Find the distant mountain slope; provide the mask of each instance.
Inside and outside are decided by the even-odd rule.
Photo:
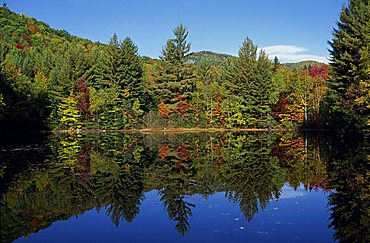
[[[295,70],[301,70],[308,69],[314,66],[320,66],[324,64],[316,61],[300,61],[302,62],[290,63],[284,63],[283,65],[287,67],[288,68]]]
[[[203,63],[210,65],[216,65],[214,64],[220,65],[224,65],[228,58],[232,57],[231,55],[218,53],[209,51],[202,51],[198,52],[193,52],[187,55],[186,59],[188,63],[192,63],[196,65]]]
[[[197,52],[193,52],[189,54],[186,58],[187,62],[192,64],[199,65],[202,63],[204,63],[208,65],[220,65],[224,66],[226,62],[229,58],[234,57],[231,55],[225,54],[208,51],[201,51]],[[290,63],[284,63],[283,65],[290,69],[297,70],[309,69],[310,68],[317,65],[322,65],[324,64],[316,61],[300,61],[302,62]]]
[[[0,39],[13,44],[17,44],[16,49],[22,49],[27,48],[33,46],[47,46],[51,44],[53,45],[70,42],[77,40],[86,44],[92,44],[92,42],[88,40],[71,35],[67,31],[63,30],[57,30],[52,28],[47,24],[32,17],[28,17],[24,14],[18,14],[9,10],[9,9],[5,7],[0,7]]]
[[[70,91],[75,91],[76,84],[81,76],[91,69],[93,62],[93,54],[97,45],[88,40],[74,36],[63,30],[55,30],[45,23],[22,14],[18,14],[10,10],[5,6],[1,6],[0,12],[0,130],[15,127],[19,132],[21,128],[26,130],[33,129],[38,130],[47,129],[46,122],[51,107],[55,107],[60,99],[69,95]]]

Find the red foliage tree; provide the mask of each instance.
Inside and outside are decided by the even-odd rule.
[[[77,107],[81,113],[90,118],[91,116],[89,109],[90,109],[90,91],[86,83],[84,78],[80,78],[78,82],[77,87],[79,91],[79,93],[76,97],[77,103]]]
[[[182,97],[179,93],[175,98],[176,100],[176,105],[174,109],[174,112],[179,115],[183,117],[186,117],[190,115],[185,112],[189,112],[187,111],[191,110],[192,106],[184,99]]]
[[[25,46],[20,43],[16,43],[15,45],[15,49],[16,48],[23,51],[25,48]]]
[[[161,100],[158,106],[158,113],[163,117],[168,117],[171,111],[169,107]]]
[[[331,78],[329,66],[327,65],[323,65],[319,66],[316,66],[312,67],[309,71],[309,75],[314,78],[316,78],[322,80],[329,80]]]
[[[161,145],[159,148],[158,154],[158,158],[161,160],[163,160],[167,157],[170,150],[170,146],[168,145]]]

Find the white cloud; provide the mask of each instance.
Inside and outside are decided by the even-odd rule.
[[[273,45],[275,46],[270,46],[263,48],[266,52],[267,53],[271,54],[280,53],[293,54],[302,52],[306,51],[306,48],[294,46],[288,45]]]
[[[328,63],[328,58],[324,56],[314,55],[305,53],[309,50],[305,49],[307,48],[290,45],[276,45],[272,46],[269,46],[262,48],[269,56],[272,60],[276,55],[278,57],[281,63],[290,62],[296,62],[308,60],[312,60],[324,63]]]
[[[295,189],[286,185],[282,188],[281,196],[280,194],[279,200],[280,199],[285,199],[298,198],[303,197],[308,193],[302,187]]]

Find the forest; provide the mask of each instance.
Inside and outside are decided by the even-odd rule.
[[[316,128],[353,128],[365,130],[369,124],[370,96],[370,34],[369,26],[370,10],[369,1],[353,0],[341,12],[339,21],[333,31],[333,38],[330,42],[330,65],[315,63],[303,66],[281,64],[276,56],[272,61],[250,38],[242,39],[237,56],[232,56],[205,52],[191,53],[191,44],[187,40],[190,31],[181,23],[173,29],[173,38],[164,43],[160,57],[156,59],[139,56],[137,47],[128,36],[122,40],[114,33],[108,44],[97,43],[71,35],[66,30],[56,30],[44,23],[23,14],[14,13],[4,4],[0,9],[0,125],[3,131],[72,130],[82,129],[103,130],[124,130],[144,128],[156,129],[177,128],[250,128],[281,129]]]

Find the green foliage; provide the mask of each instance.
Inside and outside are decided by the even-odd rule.
[[[370,112],[368,99],[370,76],[370,60],[369,56],[370,50],[370,27],[369,23],[370,15],[370,5],[368,0],[350,0],[348,6],[343,7],[337,27],[333,32],[333,40],[329,42],[331,48],[330,52],[331,56],[331,64],[334,76],[333,80],[330,85],[331,95],[331,103],[333,114],[339,116],[343,116],[347,122],[355,124],[360,128],[366,128],[369,121],[369,116]]]
[[[186,100],[190,99],[194,90],[195,84],[195,75],[191,65],[185,62],[185,57],[190,50],[190,44],[186,40],[188,33],[187,28],[181,24],[173,30],[175,37],[176,38],[168,40],[166,45],[162,50],[161,60],[158,64],[154,87],[154,92],[157,98],[158,104],[161,100],[167,104],[176,104],[176,96],[179,95]]]
[[[119,129],[137,124],[141,118],[148,97],[145,93],[145,86],[143,82],[143,67],[137,48],[129,38],[120,42],[115,34],[108,45],[94,44],[89,41],[69,35],[66,31],[55,31],[45,24],[23,15],[18,15],[3,7],[1,11],[2,26],[0,32],[1,79],[2,79],[0,92],[2,96],[0,121],[6,127],[15,120],[22,122],[34,119],[40,123],[48,122],[49,128],[65,127],[69,129],[74,127],[65,118],[66,114],[60,113],[72,111],[60,106],[68,105],[72,107],[70,94],[73,93],[78,101],[78,107],[76,116],[83,117],[81,126],[88,128],[99,128],[101,120],[105,120],[104,128]],[[78,86],[81,79],[87,80],[83,89]],[[107,88],[111,89],[107,92],[99,90]],[[90,97],[90,87],[94,94]],[[96,97],[101,94],[103,98]],[[95,115],[90,117],[90,112]],[[90,108],[90,98],[92,103]]]
[[[66,129],[71,130],[81,129],[81,117],[79,112],[77,108],[77,103],[72,94],[69,97],[62,99],[58,106],[58,111],[57,113],[60,120],[59,125],[60,123],[61,127]]]
[[[331,92],[327,98],[328,76],[320,76],[321,71],[329,73],[325,65],[309,61],[293,64],[280,64],[276,56],[273,64],[264,52],[257,53],[257,48],[250,39],[246,39],[241,46],[237,57],[210,52],[200,52],[190,53],[191,46],[187,39],[189,33],[186,27],[181,24],[173,29],[174,37],[166,42],[159,60],[138,56],[138,49],[128,36],[121,42],[115,33],[108,44],[93,43],[87,40],[73,36],[62,30],[54,30],[46,24],[29,17],[12,12],[6,7],[0,7],[0,79],[0,127],[5,130],[9,127],[41,129],[49,128],[53,129],[69,125],[60,124],[60,107],[73,93],[77,103],[77,109],[81,127],[88,129],[122,129],[146,126],[151,127],[186,127],[273,128],[277,124],[290,128],[305,125],[323,126],[324,118],[332,117],[325,122],[335,124],[342,117],[348,121],[364,125],[369,123],[370,102],[368,24],[368,4],[363,1],[354,0],[343,11],[338,28],[334,32],[334,38],[331,43],[334,77],[331,83]]]
[[[95,66],[92,67],[91,75],[88,81],[94,88],[91,98],[91,108],[98,122],[98,126],[102,126],[106,129],[118,129],[127,128],[138,122],[139,117],[143,115],[142,108],[146,101],[144,92],[143,73],[143,69],[141,59],[138,55],[137,48],[129,38],[119,41],[117,35],[114,34],[108,45],[97,49],[97,60]]]
[[[4,103],[8,105],[3,109],[4,114],[0,120],[2,128],[17,127],[17,129],[44,129],[48,119],[50,116],[52,122],[47,125],[52,126],[58,121],[57,112],[58,103],[63,99],[68,97],[71,92],[76,93],[77,83],[79,79],[90,66],[87,56],[93,46],[92,42],[69,35],[67,32],[54,30],[47,25],[32,18],[12,12],[7,7],[0,7],[0,20],[2,23],[0,30],[0,50],[1,58],[0,62],[1,76],[2,81],[0,86],[0,93],[3,95]]]
[[[199,52],[192,52],[186,55],[186,62],[194,64],[198,66],[201,65],[209,65],[207,66],[218,65],[225,66],[227,61],[231,56],[231,55],[226,54],[222,54],[209,51],[201,51]]]
[[[320,66],[324,64],[316,61],[299,61],[301,62],[291,63],[285,63],[282,65],[292,70],[307,70],[315,66]]]
[[[280,189],[284,184],[284,170],[278,164],[278,160],[272,153],[270,149],[273,138],[268,134],[261,134],[252,135],[232,135],[228,140],[230,145],[224,148],[223,153],[226,163],[224,163],[225,175],[228,187],[226,193],[230,200],[238,203],[247,220],[250,221],[258,211],[259,205],[263,210],[273,198],[279,198],[280,194]]]
[[[276,94],[274,94],[272,79],[272,65],[265,53],[262,50],[257,56],[257,48],[249,38],[243,41],[241,48],[240,46],[238,57],[232,59],[230,64],[226,68],[226,75],[227,79],[226,86],[227,90],[224,107],[226,108],[227,120],[231,126],[244,126],[265,127],[269,127],[272,125],[271,106],[276,99]]]
[[[363,141],[357,141],[357,146],[347,146],[353,142],[353,136],[342,136],[342,138],[338,138],[331,144],[333,151],[339,151],[342,153],[333,153],[333,156],[329,158],[329,173],[330,185],[336,192],[329,195],[329,204],[331,208],[331,221],[330,225],[335,231],[334,238],[342,242],[368,242],[370,239],[370,175],[370,166],[369,145],[367,140]]]
[[[4,98],[2,94],[0,92],[0,110],[2,110],[5,106],[6,104],[4,102]]]

